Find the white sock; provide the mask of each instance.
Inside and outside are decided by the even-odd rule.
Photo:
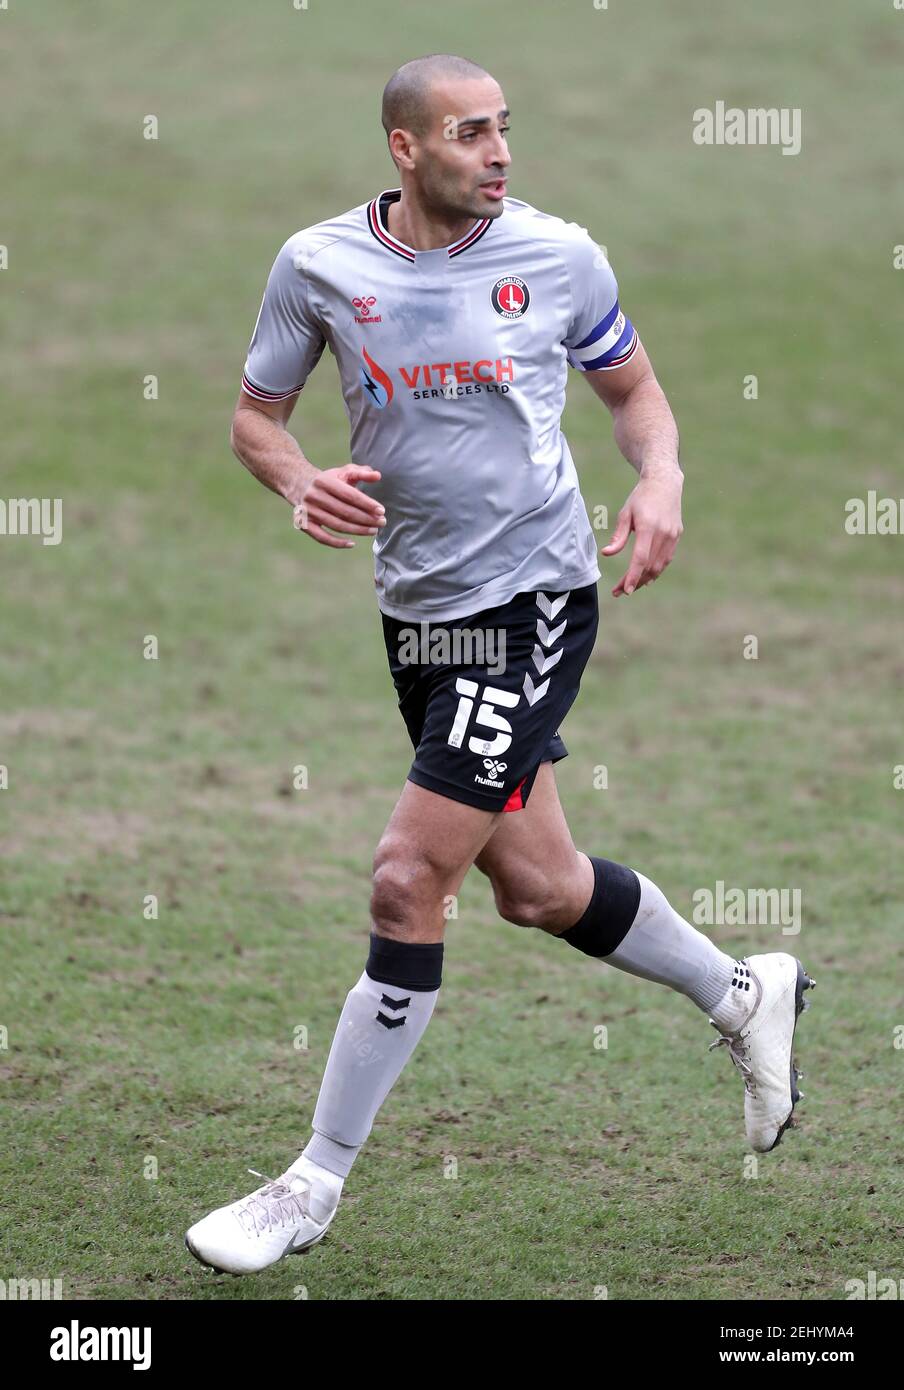
[[[335,1210],[342,1192],[344,1178],[315,1163],[303,1153],[290,1167],[284,1177],[295,1176],[304,1179],[310,1186],[309,1208],[314,1219],[321,1222],[327,1220]]]
[[[737,1015],[737,1005],[743,996],[732,984],[736,970],[743,968],[733,958],[720,950],[714,943],[676,913],[659,888],[635,869],[642,890],[634,922],[615,950],[604,957],[606,963],[634,975],[666,985],[685,994],[701,1009],[715,1018],[715,1011],[731,1023]]]
[[[731,983],[721,998],[709,1012],[713,1021],[721,1032],[726,1033],[734,1032],[742,1026],[748,1017],[757,998],[756,984],[745,962],[738,960],[735,964]]]
[[[299,1161],[304,1160],[344,1180],[370,1132],[375,1116],[424,1033],[438,998],[443,947],[441,943],[408,943],[382,940],[372,935],[368,966],[346,998],[330,1050],[312,1122],[314,1132]],[[383,978],[374,979],[369,970]],[[388,983],[400,979],[408,983]]]

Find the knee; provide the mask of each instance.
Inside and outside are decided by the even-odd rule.
[[[378,847],[374,858],[370,912],[376,928],[385,934],[410,938],[419,931],[428,915],[434,898],[441,904],[443,887],[441,875],[437,867],[405,846],[392,840],[383,840]]]

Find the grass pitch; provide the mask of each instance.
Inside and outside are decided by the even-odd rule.
[[[887,3],[749,4],[654,0],[623,6],[328,4],[95,3],[78,10],[52,0],[1,15],[3,85],[15,130],[4,151],[3,495],[63,498],[63,543],[0,536],[3,625],[0,691],[1,980],[0,1078],[12,1141],[3,1148],[2,1276],[63,1278],[66,1297],[146,1299],[595,1299],[843,1299],[846,1279],[900,1275],[902,1160],[892,1098],[901,1086],[901,816],[902,538],[845,534],[846,499],[900,491],[901,394],[894,386],[904,276],[892,264],[904,232],[895,200],[904,20]],[[571,752],[558,781],[578,845],[646,871],[687,916],[695,889],[725,884],[801,889],[802,933],[717,925],[712,935],[731,952],[792,949],[820,984],[797,1035],[806,1096],[797,1130],[749,1176],[737,1078],[689,1002],[496,919],[486,881],[472,871],[447,935],[445,984],[430,1029],[379,1116],[327,1239],[308,1256],[245,1280],[215,1280],[185,1254],[181,1233],[202,1213],[251,1189],[246,1167],[279,1172],[303,1144],[339,1009],[366,956],[369,860],[411,760],[383,654],[367,545],[332,553],[292,532],[289,511],[246,476],[227,448],[228,423],[266,272],[284,237],[396,183],[377,118],[382,84],[410,56],[463,51],[498,76],[513,113],[511,193],[587,227],[609,250],[623,293],[679,419],[687,477],[684,539],[665,579],[627,601],[607,598],[621,568],[605,563],[600,641],[565,732]],[[572,373],[566,423],[588,505],[618,510],[632,483],[600,404]],[[802,108],[802,150],[696,147],[691,114],[717,102]],[[347,460],[346,421],[327,354],[291,423],[311,459],[325,467]],[[292,789],[296,765],[308,767],[308,790]]]

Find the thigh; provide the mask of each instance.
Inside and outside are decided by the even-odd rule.
[[[455,893],[468,870],[503,817],[501,812],[490,812],[438,794],[407,780],[379,844],[376,857],[377,865],[389,859],[405,864],[412,876],[428,876],[446,892]]]
[[[539,767],[530,798],[520,814],[503,816],[475,860],[476,866],[491,879],[494,885],[509,896],[515,886],[527,888],[538,878],[558,880],[566,879],[576,872],[584,876],[578,861],[580,857],[573,841],[558,794],[553,763],[544,761]]]

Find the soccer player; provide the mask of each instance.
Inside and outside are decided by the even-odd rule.
[[[630,562],[612,593],[628,596],[663,574],[682,532],[677,426],[635,329],[619,304],[617,283],[606,257],[585,230],[507,195],[509,111],[498,83],[484,69],[458,56],[434,55],[404,64],[386,85],[381,116],[401,186],[289,237],[275,259],[252,338],[232,427],[232,447],[250,472],[292,506],[295,527],[328,548],[348,548],[352,536],[373,536],[377,594],[391,672],[416,756],[374,858],[369,955],[340,1015],[304,1152],[281,1176],[197,1222],[185,1236],[189,1250],[206,1265],[237,1274],[255,1271],[321,1240],[334,1216],[345,1180],[384,1100],[426,1030],[440,990],[446,903],[473,864],[488,877],[502,918],[558,936],[569,948],[684,994],[711,1019],[744,1081],[747,1143],[764,1153],[779,1143],[798,1098],[791,1043],[810,979],[793,955],[773,952],[736,961],[680,917],[645,874],[576,849],[558,799],[553,764],[567,754],[558,728],[575,699],[597,632],[597,551],[569,448],[560,428],[569,365],[581,373],[613,417],[616,443],[640,475],[601,554],[615,556],[635,533]],[[327,344],[336,359],[351,427],[351,464],[322,469],[310,462],[286,427],[301,390]]]

